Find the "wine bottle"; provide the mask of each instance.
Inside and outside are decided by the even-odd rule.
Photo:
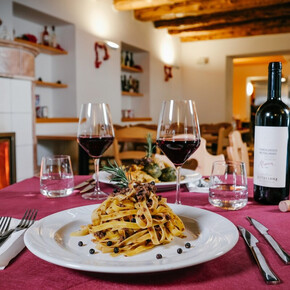
[[[52,31],[50,37],[50,45],[51,47],[55,47],[57,46],[56,39],[55,26],[52,26]]]
[[[125,66],[129,66],[130,64],[129,52],[127,51],[126,50],[125,59]]]
[[[44,26],[44,31],[42,33],[42,43],[43,45],[47,45],[48,47],[49,43],[49,34],[47,30],[47,26]]]
[[[290,149],[289,140],[290,131],[289,110],[288,106],[282,102],[281,95],[281,76],[282,66],[281,62],[270,62],[268,69],[268,92],[267,101],[258,108],[255,119],[254,155],[254,199],[258,202],[265,204],[277,204],[282,200],[288,199],[289,194],[289,153]]]

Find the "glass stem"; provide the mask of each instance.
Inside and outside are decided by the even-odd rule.
[[[181,171],[181,166],[177,166],[176,170],[177,174],[176,187],[176,199],[175,204],[181,204],[180,193],[180,187]]]
[[[95,159],[94,160],[95,173],[96,177],[95,192],[98,193],[100,192],[99,179],[99,163],[100,159],[98,158],[97,158]]]

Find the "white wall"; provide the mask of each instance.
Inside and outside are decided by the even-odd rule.
[[[168,52],[173,51],[173,56],[169,64],[179,65],[180,57],[179,58],[180,46],[179,40],[168,36],[166,30],[156,30],[151,23],[143,23],[135,20],[132,12],[118,12],[113,7],[113,1],[105,0],[44,0],[40,1],[30,0],[17,0],[17,2],[58,18],[75,25],[76,81],[76,111],[72,114],[77,116],[80,108],[81,103],[92,101],[103,101],[109,103],[111,108],[114,122],[119,123],[121,118],[121,107],[122,99],[120,89],[120,49],[116,51],[110,50],[110,60],[103,63],[99,69],[94,68],[95,55],[94,46],[95,41],[109,39],[118,43],[124,42],[151,52],[150,53],[150,115],[156,123],[160,107],[159,105],[162,99],[181,95],[181,86],[180,71],[174,72],[174,78],[167,83],[164,82],[164,74],[163,69],[164,61],[160,58],[164,56],[164,49]],[[15,25],[10,6],[12,6],[12,0],[5,0],[5,8],[3,3],[0,4],[0,16],[7,24],[11,30]],[[65,47],[70,52],[70,47]],[[6,16],[2,15],[5,10]]]
[[[114,10],[112,1],[106,0],[44,0],[40,1],[30,0],[18,0],[17,2],[62,19],[75,25],[76,82],[75,87],[76,100],[75,109],[72,109],[72,115],[78,115],[81,103],[91,101],[104,101],[110,104],[114,121],[118,123],[121,117],[122,97],[120,97],[120,51],[110,51],[111,59],[103,63],[100,69],[94,69],[94,62],[95,56],[93,46],[95,41],[102,39],[109,39],[118,43],[122,41],[141,48],[150,51],[150,113],[153,121],[157,123],[161,100],[165,99],[182,97],[196,100],[200,122],[215,122],[231,120],[232,114],[232,68],[231,61],[227,62],[227,57],[278,53],[289,52],[290,48],[290,34],[282,34],[241,38],[192,42],[179,44],[179,39],[170,37],[165,30],[154,29],[152,23],[146,23],[134,20],[132,12],[120,12]],[[12,0],[0,1],[0,18],[12,29],[14,20],[12,16]],[[168,82],[164,82],[163,62],[162,57],[172,49],[174,56],[170,63],[181,68],[173,68],[173,78]],[[196,64],[200,57],[209,57],[209,63],[205,65]]]
[[[182,43],[181,48],[182,62],[182,83],[184,96],[190,96],[196,100],[200,123],[205,123],[225,121],[231,121],[232,115],[232,72],[233,68],[231,58],[239,56],[267,55],[289,53],[290,49],[290,33],[287,34],[281,34],[220,40],[203,41]],[[209,64],[201,65],[196,62],[202,57],[209,57]]]

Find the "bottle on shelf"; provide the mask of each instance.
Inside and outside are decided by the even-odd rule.
[[[55,26],[52,26],[52,31],[50,35],[50,46],[55,48],[57,46],[56,39]]]
[[[124,63],[125,61],[125,66],[129,66],[130,64],[129,52],[127,50],[125,55],[125,59]]]
[[[131,52],[130,51],[130,55],[129,66],[131,67],[135,66],[134,65],[133,53]]]
[[[42,33],[41,41],[43,45],[47,45],[48,47],[49,43],[49,34],[47,28],[47,26],[44,26],[44,31]]]
[[[281,78],[282,66],[281,62],[270,62],[268,69],[268,92],[267,101],[258,108],[255,119],[254,157],[254,199],[258,202],[265,204],[279,204],[280,201],[288,199],[289,193],[289,182],[290,166],[289,153],[290,149],[289,140],[290,130],[289,109],[287,105],[282,102],[281,95]]]

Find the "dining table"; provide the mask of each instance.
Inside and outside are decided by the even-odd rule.
[[[266,284],[252,255],[243,238],[239,235],[236,243],[231,250],[210,260],[191,266],[182,267],[172,270],[141,273],[105,273],[101,271],[83,271],[61,266],[51,263],[36,256],[25,247],[8,265],[5,269],[0,271],[0,289],[110,289],[235,289],[290,289],[290,265],[286,265],[275,252],[265,239],[247,220],[247,216],[254,218],[266,226],[269,232],[286,251],[290,253],[290,212],[281,212],[277,205],[262,205],[253,200],[253,179],[248,177],[248,204],[240,210],[225,210],[211,205],[208,200],[208,193],[200,192],[189,192],[186,186],[182,184],[181,193],[182,204],[214,213],[227,219],[236,226],[240,225],[254,234],[259,241],[258,246],[271,267],[281,280],[281,284],[271,285]],[[37,221],[55,213],[82,206],[98,204],[102,201],[87,200],[82,198],[79,190],[75,190],[71,196],[56,198],[47,198],[40,193],[40,178],[36,176],[11,185],[0,190],[0,216],[9,216],[20,219],[27,208],[38,209]],[[175,188],[173,187],[157,193],[168,199],[167,203],[175,203]],[[101,183],[101,189],[109,193],[113,192],[114,188],[111,184]],[[87,180],[89,176],[76,175],[74,179],[75,185]]]

